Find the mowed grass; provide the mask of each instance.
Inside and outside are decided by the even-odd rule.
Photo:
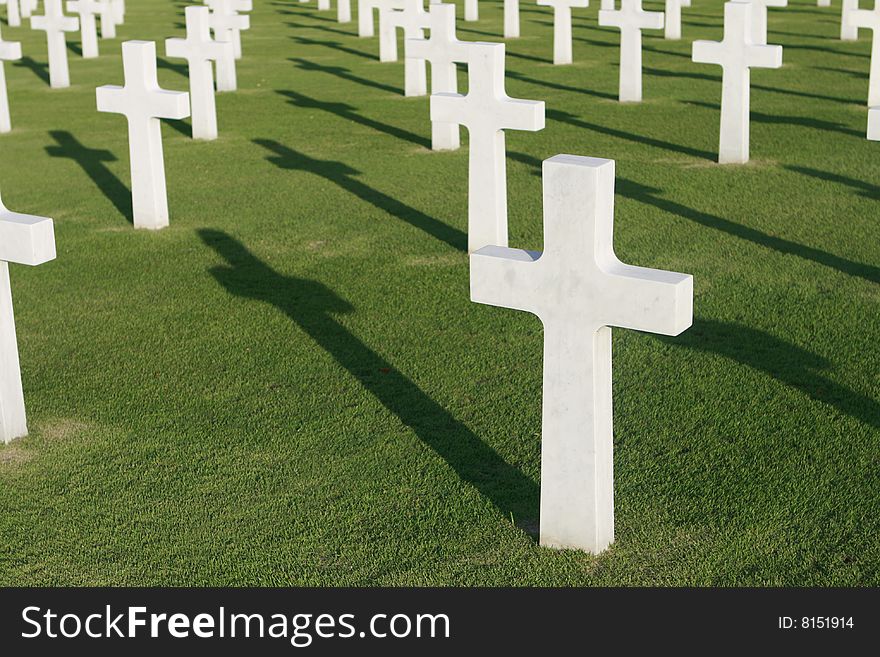
[[[95,86],[122,83],[121,39],[158,40],[164,88],[186,90],[184,61],[164,59],[163,38],[182,35],[183,2],[132,1],[117,41],[103,41],[97,61],[70,54],[72,88],[52,91],[45,81],[45,34],[4,27],[4,38],[23,42],[26,65],[6,63],[14,130],[0,139],[0,188],[8,208],[55,218],[58,260],[36,268],[11,268],[31,436],[0,448],[0,584],[30,585],[878,585],[880,505],[880,312],[880,145],[865,140],[869,34],[857,42],[839,42],[839,8],[821,9],[808,0],[769,13],[770,42],[785,45],[783,69],[752,71],[752,164],[716,165],[721,68],[690,63],[691,39],[721,39],[722,2],[697,0],[685,11],[682,42],[644,34],[644,103],[617,103],[618,31],[597,27],[595,7],[574,12],[574,66],[552,66],[552,10],[522,3],[522,38],[508,42],[507,89],[512,96],[547,101],[547,129],[507,134],[511,246],[542,247],[540,161],[563,152],[617,160],[615,250],[628,263],[692,273],[695,280],[695,325],[676,339],[614,330],[616,543],[600,556],[538,547],[542,329],[532,315],[473,304],[468,299],[466,149],[432,154],[427,98],[403,98],[403,63],[379,64],[378,43],[309,4],[277,0],[257,1],[239,69],[239,92],[217,96],[220,139],[193,143],[187,121],[163,125],[171,226],[155,234],[131,228],[126,121],[95,110]],[[501,41],[501,2],[482,1],[480,22],[458,24],[461,39]]]

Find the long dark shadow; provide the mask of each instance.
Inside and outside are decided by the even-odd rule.
[[[421,212],[367,185],[353,177],[361,173],[343,163],[331,161],[318,160],[293,150],[275,141],[262,139],[257,139],[253,142],[273,153],[265,159],[280,168],[310,172],[334,183],[355,196],[423,231],[433,237],[460,251],[467,251],[467,235],[463,232]]]
[[[14,61],[13,65],[17,67],[25,68],[31,71],[45,83],[49,84],[50,80],[48,63],[39,62],[28,56],[23,56],[20,60]]]
[[[547,118],[615,137],[638,143],[646,144],[654,147],[681,153],[700,159],[715,160],[716,154],[686,146],[624,131],[597,124],[587,122],[569,113],[558,110],[546,110]]]
[[[157,66],[158,68],[170,70],[188,79],[189,79],[189,69],[187,64],[173,62],[161,57],[157,57]]]
[[[285,25],[293,28],[306,29],[314,29],[341,35],[347,37],[352,37],[357,36],[357,31],[348,31],[320,24],[314,25],[302,25],[290,22],[286,22]]]
[[[656,338],[675,348],[685,348],[697,351],[714,353],[762,372],[791,388],[799,390],[814,400],[830,405],[842,413],[875,428],[880,428],[880,402],[849,389],[824,376],[822,372],[828,370],[830,364],[818,355],[782,340],[768,333],[744,325],[697,318],[690,329],[674,339],[663,337]]]
[[[202,240],[223,259],[224,264],[210,270],[216,281],[231,294],[274,306],[307,334],[317,345],[328,353],[357,381],[451,467],[462,480],[471,484],[507,517],[512,515],[519,526],[532,526],[537,515],[539,489],[535,482],[505,460],[462,423],[418,387],[415,383],[343,326],[334,316],[354,311],[353,306],[320,282],[280,274],[255,256],[241,243],[224,232],[203,228],[199,233]]]
[[[685,218],[706,227],[721,231],[733,236],[785,254],[792,255],[829,267],[845,274],[861,278],[869,282],[880,283],[880,268],[852,261],[818,249],[800,244],[750,228],[721,217],[705,213],[659,196],[661,191],[624,178],[617,178],[617,192],[623,196],[652,206],[671,214]]]
[[[129,189],[104,163],[117,161],[117,157],[109,151],[100,149],[91,149],[82,144],[69,131],[49,131],[50,136],[55,140],[56,144],[45,147],[46,153],[52,157],[66,158],[71,159],[79,165],[104,195],[129,222],[133,221],[131,193]]]
[[[784,165],[784,168],[800,174],[824,180],[841,184],[858,190],[861,195],[873,200],[880,200],[880,187],[871,184],[863,181],[832,173],[794,165]]]
[[[750,120],[761,123],[789,125],[813,128],[818,130],[834,132],[864,139],[864,133],[846,127],[842,124],[809,117],[764,114],[759,112],[750,111]],[[683,101],[687,104],[720,111],[720,105],[699,101]]]
[[[357,56],[365,59],[378,61],[378,56],[345,46],[338,42],[326,40],[317,40],[299,36],[291,36],[290,38],[303,45],[317,45],[326,47]]]
[[[421,136],[388,124],[365,117],[357,113],[357,108],[345,103],[341,103],[320,101],[291,90],[278,90],[277,93],[287,98],[289,103],[297,107],[322,110],[397,138],[430,149],[431,145],[430,139]]]
[[[395,94],[399,95],[403,95],[403,89],[384,84],[370,79],[361,77],[351,73],[350,69],[344,67],[323,65],[312,61],[301,58],[287,58],[299,68],[306,71],[327,73],[341,79]]]
[[[530,77],[524,75],[516,71],[508,70],[506,73],[507,77],[530,84],[563,91],[582,94],[609,100],[617,100],[619,95],[584,88],[580,88]]]

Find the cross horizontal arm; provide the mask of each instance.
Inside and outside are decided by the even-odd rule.
[[[16,213],[9,211],[0,202],[0,261],[35,266],[55,259],[56,255],[53,221],[48,218]]]
[[[533,298],[530,288],[535,279],[530,273],[541,256],[540,252],[490,245],[479,249],[470,255],[470,295],[473,302],[529,312],[537,314],[537,309],[528,303],[528,299]]]
[[[693,276],[668,271],[634,266],[617,261],[603,267],[604,272],[616,289],[621,303],[614,304],[605,325],[667,335],[678,335],[691,326],[693,311]]]

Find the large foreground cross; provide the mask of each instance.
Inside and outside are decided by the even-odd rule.
[[[540,527],[540,541],[543,546],[581,549],[598,554],[614,540],[611,326],[676,336],[692,324],[693,280],[689,275],[631,266],[619,261],[613,251],[614,161],[559,154],[543,164],[545,250],[541,253],[495,246],[484,247],[470,256],[471,301],[535,313],[544,325],[544,355]]]
[[[505,129],[536,131],[543,129],[545,122],[544,102],[509,98],[504,89],[505,44],[472,42],[468,44],[468,95],[443,93],[431,94],[431,121],[459,124],[467,127],[469,136],[468,237],[468,251],[472,252],[487,245],[506,246],[508,242]]]
[[[724,7],[724,34],[722,42],[698,41],[693,42],[692,58],[695,63],[719,64],[723,70],[722,84],[721,117],[719,147],[719,163],[746,163],[749,159],[750,68],[754,67],[769,68],[779,68],[782,64],[782,47],[775,45],[756,45],[752,42],[750,30],[752,6],[746,1],[728,1]]]
[[[5,443],[28,434],[19,362],[8,263],[38,265],[55,259],[54,227],[52,219],[10,212],[0,201],[0,439]]]
[[[642,100],[642,29],[662,29],[664,25],[664,14],[660,12],[644,11],[642,7],[642,0],[621,0],[620,10],[599,10],[598,22],[600,26],[617,27],[620,31],[619,101],[624,102],[638,102]]]
[[[167,226],[169,222],[160,118],[181,119],[189,116],[189,93],[163,90],[158,85],[155,43],[147,41],[125,41],[122,46],[125,86],[103,86],[96,89],[98,111],[122,114],[127,118],[130,155],[133,219],[136,228],[158,229]]]

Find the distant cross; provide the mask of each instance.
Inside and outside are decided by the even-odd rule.
[[[98,45],[96,17],[104,8],[105,3],[94,0],[69,0],[66,4],[67,11],[74,14],[78,14],[81,33],[81,38],[82,56],[85,58],[94,58],[99,56]]]
[[[337,0],[337,22],[342,23],[347,23],[351,21],[351,0]]]
[[[18,42],[8,42],[3,40],[0,35],[0,133],[7,133],[11,131],[11,121],[8,100],[8,96],[4,61],[20,60],[22,56],[21,44]]]
[[[471,22],[479,20],[478,0],[464,0],[464,20]]]
[[[241,31],[250,29],[250,16],[238,12],[252,11],[252,0],[205,0],[205,2],[212,10],[210,22],[216,41],[232,41],[235,59],[241,59],[242,55],[241,38]]]
[[[662,12],[651,12],[642,10],[642,0],[621,0],[621,6],[619,10],[607,11],[599,10],[599,26],[619,27],[621,34],[620,40],[619,97],[620,102],[640,102],[642,98],[642,29],[662,29],[664,25],[664,16]]]
[[[158,85],[155,43],[146,41],[125,41],[122,46],[125,86],[103,86],[96,89],[98,111],[122,114],[127,118],[131,168],[133,220],[136,228],[159,229],[169,224],[160,118],[181,119],[189,116],[189,93],[162,90]]]
[[[685,0],[665,0],[665,23],[664,38],[671,40],[677,40],[681,38],[681,7],[686,5],[684,4]]]
[[[374,21],[374,11],[378,11],[381,15],[383,8],[392,9],[403,9],[403,0],[358,0],[358,37],[373,37],[375,24]],[[383,47],[380,41],[380,49]]]
[[[870,63],[868,102],[869,107],[880,106],[880,0],[875,0],[874,9],[860,9],[852,10],[849,15],[849,23],[856,28],[870,29],[872,33],[872,45]]]
[[[830,7],[831,5],[831,0],[817,0],[817,6],[820,7]]]
[[[115,11],[114,16],[114,20],[117,25],[120,25],[124,23],[125,14],[126,8],[125,4],[125,0],[111,0],[111,3]]]
[[[217,123],[214,90],[214,77],[211,63],[231,54],[233,47],[230,42],[216,42],[210,37],[209,18],[210,11],[208,7],[188,6],[185,10],[186,38],[168,38],[165,43],[166,57],[187,59],[189,72],[192,125],[192,135],[194,139],[212,140],[217,138]]]
[[[746,163],[749,159],[750,67],[779,68],[782,64],[782,47],[773,45],[754,45],[751,40],[750,27],[752,6],[747,2],[730,1],[724,4],[724,34],[722,42],[694,41],[692,58],[694,62],[721,65],[723,70],[722,87],[719,163]]]
[[[317,9],[320,11],[329,11],[331,7],[330,0],[317,0]]]
[[[21,17],[26,18],[30,18],[37,9],[39,4],[38,0],[21,0],[19,4],[20,6],[20,13]]]
[[[117,37],[116,28],[117,24],[121,24],[119,4],[122,0],[102,0],[100,13],[101,29],[101,39],[113,39]]]
[[[543,163],[544,252],[534,252],[491,245],[470,255],[471,301],[537,314],[543,324],[544,343],[540,521],[540,543],[544,546],[602,552],[614,539],[611,326],[676,336],[691,326],[693,283],[690,275],[626,265],[618,260],[613,249],[614,161],[559,154]]]
[[[858,28],[850,23],[849,17],[852,12],[859,9],[859,0],[842,0],[841,5],[841,17],[840,40],[858,40]]]
[[[19,362],[8,263],[14,263],[35,266],[53,260],[56,254],[52,219],[10,212],[0,200],[0,438],[5,443],[27,435],[27,425]]]
[[[752,32],[752,43],[756,45],[765,45],[767,42],[767,13],[768,7],[786,7],[789,0],[736,0],[750,2],[752,5],[752,22],[751,26]]]
[[[456,6],[452,4],[431,4],[426,25],[429,31],[429,39],[405,39],[406,59],[425,60],[431,63],[431,94],[443,93],[458,94],[456,62],[467,62],[467,43],[457,39],[455,21]],[[460,147],[460,132],[458,124],[432,121],[432,150],[454,150]]]
[[[21,13],[19,4],[19,0],[0,0],[0,4],[7,4],[7,24],[11,27],[17,27],[21,25]]]
[[[504,38],[518,38],[520,35],[520,23],[519,0],[503,0],[503,11],[504,23],[503,34]]]
[[[509,98],[504,89],[505,67],[505,44],[472,42],[468,44],[468,95],[441,93],[433,94],[430,101],[432,121],[464,125],[469,132],[468,251],[472,252],[487,245],[506,246],[508,242],[505,129],[536,131],[545,128],[544,102]]]
[[[537,0],[537,5],[553,7],[554,19],[554,65],[572,64],[572,23],[571,8],[587,8],[590,0]]]
[[[65,16],[62,9],[61,0],[44,0],[44,8],[45,14],[41,16],[32,16],[30,23],[32,29],[45,31],[47,35],[47,42],[49,66],[50,84],[51,88],[64,88],[70,86],[66,41],[64,32],[72,32],[79,29],[79,20],[75,17]]]
[[[424,9],[424,0],[404,0],[404,8],[400,10],[387,10],[380,14],[380,30],[386,33],[386,39],[394,43],[393,61],[397,60],[397,49],[396,28],[402,28],[405,39],[420,39],[424,37],[424,28],[428,26],[429,18]],[[421,96],[427,94],[426,70],[425,61],[404,57],[405,96]],[[380,61],[390,61],[381,59],[381,42],[380,45]]]

